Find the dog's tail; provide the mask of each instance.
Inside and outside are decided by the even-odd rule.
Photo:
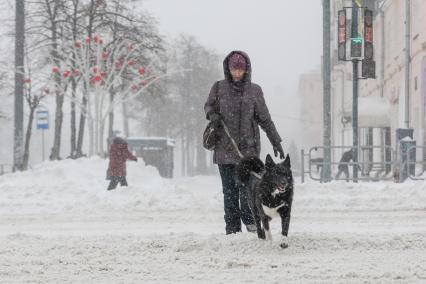
[[[258,173],[258,174],[262,172],[264,168],[264,164],[258,157],[254,156],[250,156],[242,159],[237,166],[237,178],[243,183],[248,181],[250,177],[250,173],[253,172]]]

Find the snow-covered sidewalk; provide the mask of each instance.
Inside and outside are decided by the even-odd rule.
[[[161,179],[153,168],[133,163],[128,163],[130,187],[110,192],[105,191],[107,183],[104,179],[106,161],[94,158],[76,161],[66,161],[43,164],[28,172],[0,177],[0,283],[82,283],[280,283],[284,281],[296,283],[361,283],[422,283],[426,282],[426,185],[422,182],[410,182],[405,184],[381,183],[361,183],[357,185],[335,182],[327,185],[315,183],[296,185],[294,206],[290,231],[290,247],[285,250],[279,248],[279,220],[272,221],[274,242],[259,241],[254,234],[245,233],[228,236],[223,234],[224,230],[220,181],[218,177],[199,177],[168,180]]]

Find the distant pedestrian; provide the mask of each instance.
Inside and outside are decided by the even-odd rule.
[[[126,161],[129,160],[137,161],[137,157],[131,154],[128,148],[128,144],[126,140],[119,137],[115,137],[110,147],[109,152],[109,158],[110,156],[108,171],[108,178],[110,179],[110,183],[107,190],[114,190],[117,186],[119,182],[121,186],[128,186],[126,178]]]
[[[339,163],[338,166],[338,172],[336,176],[336,179],[338,179],[341,175],[343,172],[345,175],[346,181],[349,182],[349,167],[348,163],[351,161],[354,161],[354,152],[352,149],[343,153]],[[360,166],[358,165],[355,166],[359,167],[357,168],[361,170]]]

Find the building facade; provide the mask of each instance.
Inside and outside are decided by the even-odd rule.
[[[376,79],[359,80],[359,104],[358,108],[360,159],[364,156],[380,156],[380,159],[389,159],[390,153],[382,149],[393,148],[397,147],[396,132],[398,128],[410,128],[414,129],[413,138],[418,145],[426,145],[426,19],[424,11],[426,11],[426,0],[356,0],[363,6],[373,10],[374,59],[376,63]],[[338,61],[337,45],[337,14],[339,10],[352,5],[352,1],[337,0],[331,2],[332,77],[331,112],[332,126],[331,143],[335,146],[352,146],[352,84],[352,62]],[[302,100],[302,118],[309,109],[312,113],[308,120],[322,120],[322,95],[320,100],[318,96],[311,96],[307,90],[311,86],[316,84],[316,94],[322,93],[322,83],[320,71],[316,77],[308,74],[302,76],[299,85],[299,94]],[[322,145],[322,123],[317,125],[320,129],[305,128],[308,144]],[[349,8],[347,12],[348,18],[347,57],[349,57],[351,12]],[[371,150],[362,151],[363,146],[372,146],[382,147],[381,151]],[[409,36],[409,65],[406,60],[406,40]],[[409,25],[408,34],[405,23],[407,15],[406,9],[409,4]],[[341,153],[332,152],[332,160],[336,161]],[[417,157],[424,157],[424,153],[418,152]],[[406,85],[408,81],[409,91],[406,96]],[[408,65],[409,77],[405,76]],[[314,140],[319,134],[320,140]],[[312,109],[313,104],[318,107]],[[361,71],[361,62],[358,69]]]
[[[303,143],[300,147],[308,149],[314,146],[322,145],[323,137],[323,85],[320,70],[314,70],[300,76],[298,88],[298,96],[301,102],[300,116],[302,128]]]

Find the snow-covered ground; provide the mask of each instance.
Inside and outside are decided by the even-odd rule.
[[[280,249],[279,220],[272,222],[274,240],[270,243],[246,232],[228,236],[224,235],[221,187],[219,177],[197,177],[168,180],[160,178],[154,168],[145,166],[141,163],[128,162],[129,187],[107,192],[105,176],[107,161],[94,158],[75,161],[71,160],[44,163],[27,172],[0,176],[0,283],[7,283],[106,283],[280,283],[284,282],[309,283],[426,283],[426,183],[422,181],[401,184],[385,183],[362,183],[355,185],[337,181],[326,185],[313,182],[296,184],[288,250]]]

